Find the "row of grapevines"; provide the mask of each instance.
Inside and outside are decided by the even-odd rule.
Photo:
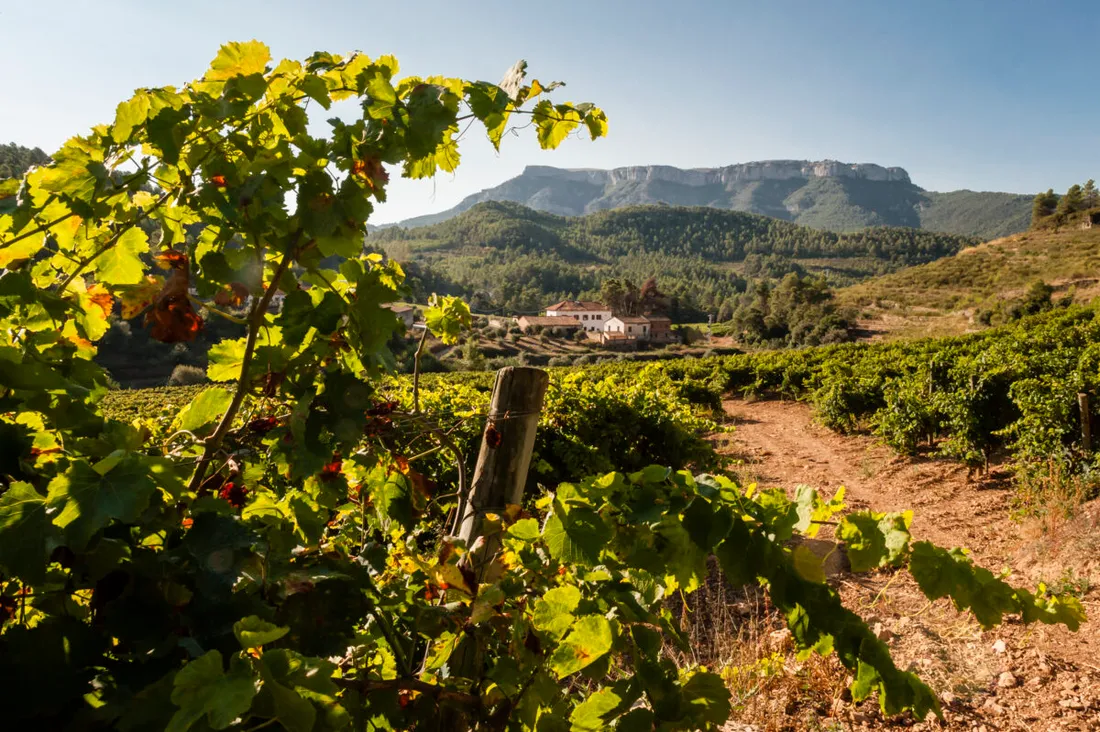
[[[760,396],[775,395],[808,400],[822,423],[838,431],[871,430],[899,452],[910,454],[941,437],[941,452],[972,465],[983,465],[994,450],[1005,450],[1021,461],[1045,462],[1053,458],[1074,471],[1089,468],[1094,460],[1081,443],[1081,414],[1078,407],[1078,393],[1091,394],[1089,420],[1100,418],[1100,319],[1095,306],[1070,308],[1028,318],[1016,324],[973,335],[882,344],[850,344],[810,349],[757,353],[661,364],[654,366],[686,385],[680,391],[701,390],[694,402],[707,403],[712,394],[729,391]],[[631,367],[615,365],[601,368],[627,373]]]

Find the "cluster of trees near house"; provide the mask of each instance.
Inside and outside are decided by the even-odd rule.
[[[1058,195],[1051,189],[1036,195],[1033,203],[1032,220],[1032,228],[1039,228],[1064,225],[1083,214],[1091,214],[1093,209],[1100,208],[1100,194],[1093,179],[1089,179],[1084,185],[1074,184],[1068,188],[1065,194]]]
[[[833,300],[833,293],[825,278],[791,272],[778,281],[759,278],[748,291],[737,297],[733,303],[724,303],[718,314],[721,330],[748,345],[764,347],[789,347],[838,343],[850,340],[856,312],[846,308],[839,308]]]

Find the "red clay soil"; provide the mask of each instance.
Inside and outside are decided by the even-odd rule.
[[[987,633],[967,614],[956,612],[948,600],[927,603],[907,573],[840,574],[832,578],[848,606],[864,616],[890,644],[898,666],[916,671],[943,699],[946,721],[884,720],[870,701],[856,706],[844,703],[844,675],[838,664],[834,703],[828,717],[802,715],[787,707],[737,716],[728,729],[882,729],[894,727],[975,730],[1100,730],[1100,506],[1086,506],[1066,519],[1013,521],[1010,517],[1014,492],[1012,474],[1003,466],[993,465],[987,475],[969,478],[967,468],[938,457],[901,458],[869,436],[841,436],[814,423],[810,406],[793,401],[726,401],[725,408],[734,419],[735,433],[718,438],[721,450],[744,462],[733,469],[746,481],[792,489],[800,483],[818,487],[826,498],[845,485],[848,508],[881,511],[913,509],[912,536],[947,547],[967,546],[977,563],[996,572],[1010,566],[1009,582],[1034,587],[1038,581],[1079,592],[1091,619],[1078,633],[1048,626],[1024,626],[1013,619]]]

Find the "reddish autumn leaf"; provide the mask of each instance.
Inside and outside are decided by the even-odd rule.
[[[380,160],[372,157],[368,157],[361,160],[354,161],[352,168],[352,174],[357,177],[365,181],[372,190],[375,190],[389,182],[389,177]]]
[[[166,344],[193,340],[203,327],[203,321],[196,313],[188,296],[189,284],[188,256],[174,250],[167,250],[156,255],[157,264],[163,268],[170,269],[172,273],[154,300],[145,317],[145,324],[151,328],[151,337]]]
[[[339,452],[333,454],[331,462],[325,465],[322,469],[320,476],[321,480],[328,481],[335,479],[341,474],[342,468],[342,460]]]
[[[61,447],[44,448],[40,448],[32,447],[30,451],[30,456],[35,458],[41,455],[49,454],[53,453],[57,453],[61,451]]]
[[[221,175],[212,175],[209,180],[212,184],[219,187],[225,187],[227,183],[225,176]]]
[[[150,335],[156,340],[166,343],[172,343],[192,341],[203,328],[203,321],[194,310],[189,300],[172,299],[159,301],[157,306],[146,314],[145,323],[151,328]]]
[[[214,297],[215,304],[222,306],[238,306],[245,302],[249,295],[248,288],[243,284],[239,282],[233,282],[223,287]]]
[[[105,319],[111,315],[114,300],[110,293],[101,285],[97,283],[88,289],[86,294],[91,304],[99,308]]]
[[[188,265],[188,259],[186,254],[171,249],[167,249],[157,254],[154,258],[156,263],[161,269],[186,269]]]
[[[235,508],[243,508],[249,492],[247,488],[242,484],[231,482],[226,482],[219,492],[219,497],[226,501]]]
[[[67,340],[79,349],[85,350],[94,348],[94,344],[89,340],[76,335],[66,335]]]
[[[121,294],[121,319],[128,320],[134,318],[151,305],[164,286],[165,281],[163,277],[148,275],[141,284],[124,287]]]
[[[502,436],[499,430],[491,423],[487,425],[484,436],[485,442],[490,448],[496,449],[502,444]]]

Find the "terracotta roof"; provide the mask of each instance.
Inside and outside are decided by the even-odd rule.
[[[607,311],[611,309],[602,303],[594,301],[563,300],[563,301],[547,307],[547,311]]]
[[[580,327],[580,323],[575,317],[567,316],[522,316],[517,320],[528,325],[536,325],[550,327],[568,327],[566,328]]]
[[[650,322],[648,318],[644,316],[613,316],[625,324],[647,324]]]
[[[670,318],[666,316],[656,315],[650,315],[646,316],[650,323],[657,324],[662,324],[666,323],[671,324]]]
[[[396,313],[402,313],[412,311],[416,309],[411,306],[405,305],[386,304],[382,306]]]

